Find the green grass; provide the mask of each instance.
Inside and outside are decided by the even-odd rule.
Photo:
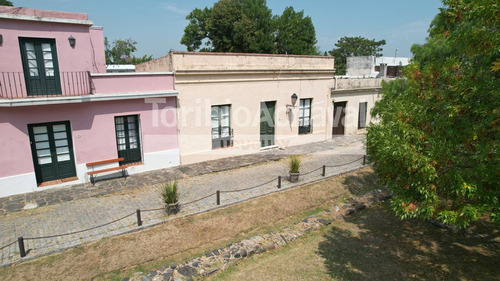
[[[279,249],[260,254],[241,261],[209,279],[212,280],[500,280],[500,234],[493,224],[485,221],[478,222],[473,228],[473,235],[441,229],[424,221],[414,220],[401,221],[392,214],[388,202],[357,213],[345,220],[337,220],[331,225],[309,234]]]

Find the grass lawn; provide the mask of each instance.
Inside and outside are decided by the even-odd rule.
[[[344,220],[338,220],[328,227],[303,237],[297,241],[277,250],[259,254],[230,267],[209,280],[500,280],[500,235],[493,225],[484,221],[474,224],[473,234],[458,233],[438,228],[426,222],[414,220],[402,221],[394,217],[390,211],[388,202],[362,211]]]
[[[76,247],[70,250],[5,268],[0,269],[0,280],[121,280],[137,271],[148,272],[174,262],[180,263],[210,251],[258,234],[273,232],[301,220],[314,213],[319,212],[337,202],[356,194],[360,194],[377,187],[375,179],[369,167],[351,173],[294,189],[265,196],[249,201],[195,216],[177,219],[159,226],[128,234],[104,239]]]

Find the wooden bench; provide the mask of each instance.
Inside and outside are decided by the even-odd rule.
[[[92,167],[92,171],[86,173],[90,176],[90,180],[93,185],[95,184],[95,178],[98,174],[112,171],[121,170],[124,177],[126,177],[125,169],[129,167],[126,165],[121,165],[117,167],[103,169],[99,170],[94,170],[95,166],[97,166],[112,163],[117,163],[123,161],[124,159],[122,156],[121,158],[111,159],[100,161],[88,163],[85,165],[88,167]]]

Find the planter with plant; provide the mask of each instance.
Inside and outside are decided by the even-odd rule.
[[[162,199],[165,204],[166,211],[168,215],[178,213],[180,209],[180,206],[178,200],[177,181],[172,181],[164,184],[161,190],[161,195]]]
[[[299,178],[300,172],[299,173],[300,163],[301,161],[299,156],[295,155],[289,157],[289,164],[290,182],[297,182]]]

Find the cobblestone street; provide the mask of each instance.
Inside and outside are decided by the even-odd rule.
[[[177,216],[183,216],[206,211],[217,208],[215,192],[221,190],[221,206],[232,204],[277,191],[278,176],[282,177],[281,190],[287,189],[322,179],[322,166],[326,164],[326,177],[332,176],[361,168],[365,151],[363,144],[364,136],[344,136],[321,142],[287,148],[286,150],[275,149],[253,154],[189,165],[135,175],[128,177],[98,182],[95,186],[89,185],[81,185],[1,198],[0,203],[0,265],[4,266],[16,262],[63,250],[80,244],[158,224],[173,218],[165,215],[159,192],[162,183],[175,178],[179,180],[181,212]],[[293,184],[287,181],[288,168],[285,161],[279,161],[292,154],[303,154],[300,181]],[[20,258],[17,240],[20,236],[24,237],[27,257]],[[137,227],[136,209],[140,209],[143,223],[141,227]],[[21,210],[26,204],[36,202],[39,207],[31,210]],[[193,203],[188,203],[204,197],[208,197]]]

